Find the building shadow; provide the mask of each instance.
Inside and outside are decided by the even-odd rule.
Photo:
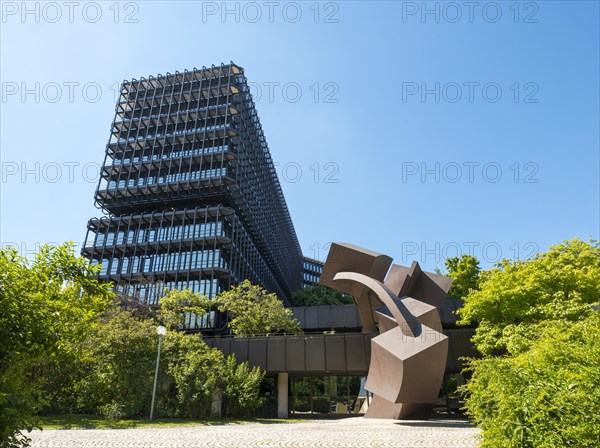
[[[394,424],[401,426],[418,427],[445,428],[472,428],[476,426],[465,419],[463,420],[452,420],[420,421],[399,421]]]

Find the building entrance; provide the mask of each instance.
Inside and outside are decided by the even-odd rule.
[[[324,377],[290,377],[290,415],[296,416],[358,414],[360,410],[362,402],[360,398],[361,376],[326,376]]]

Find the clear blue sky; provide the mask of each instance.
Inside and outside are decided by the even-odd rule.
[[[31,12],[23,15],[22,2],[3,2],[1,28],[1,243],[17,243],[25,253],[42,242],[84,241],[87,219],[101,214],[93,205],[94,192],[114,112],[114,86],[122,80],[232,61],[244,67],[257,101],[257,107],[303,251],[306,255],[324,259],[329,241],[346,241],[386,253],[405,264],[416,258],[428,269],[443,265],[443,257],[471,251],[488,266],[500,257],[524,257],[566,238],[599,238],[599,7],[596,1],[488,2],[426,2],[228,3],[225,16],[222,2],[147,1],[120,4],[80,2],[72,8],[64,4],[28,3]]]

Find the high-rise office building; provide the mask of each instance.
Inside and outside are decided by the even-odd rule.
[[[107,216],[90,220],[82,253],[95,264],[102,263],[100,279],[114,282],[117,293],[154,305],[167,289],[191,289],[213,298],[219,292],[247,279],[275,293],[287,304],[293,291],[302,287],[302,254],[262,128],[242,68],[232,63],[123,82],[94,200]]]

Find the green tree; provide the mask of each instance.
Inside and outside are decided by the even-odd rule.
[[[171,383],[175,406],[173,412],[167,404],[162,410],[169,415],[193,418],[205,418],[211,416],[213,400],[218,393],[222,395],[226,415],[239,417],[251,415],[263,402],[259,396],[261,382],[265,374],[257,367],[249,368],[248,362],[238,364],[232,354],[226,359],[218,349],[210,348],[203,342],[199,334],[185,334],[181,332],[170,332],[165,336],[164,357],[167,367],[164,378]],[[162,403],[168,402],[162,394]]]
[[[316,285],[300,290],[294,291],[292,294],[292,302],[293,306],[304,307],[308,307],[326,305],[333,305],[352,304],[353,301],[352,297],[322,285]]]
[[[465,299],[465,305],[459,311],[463,325],[477,319],[479,323],[474,340],[477,349],[484,355],[490,355],[494,351],[505,352],[514,334],[524,332],[531,333],[534,329],[532,324],[553,320],[579,320],[592,312],[590,305],[600,301],[600,248],[597,242],[588,243],[575,239],[551,247],[547,253],[539,254],[529,261],[518,260],[513,262],[504,259],[497,268],[482,272],[479,290],[473,290]]]
[[[80,400],[81,388],[86,382],[93,371],[93,363],[90,351],[85,343],[79,342],[73,342],[71,348],[55,355],[39,361],[33,368],[37,382],[40,386],[39,393],[44,402],[42,407],[38,410],[39,415],[48,414],[72,414],[82,412],[91,414],[95,412],[94,404],[87,400]]]
[[[96,315],[107,307],[111,297],[109,285],[99,284],[96,278],[99,267],[92,267],[86,259],[75,257],[72,242],[58,247],[43,246],[30,262],[11,249],[0,250],[0,445],[8,447],[20,446],[27,443],[27,438],[21,431],[25,429],[30,430],[36,425],[35,413],[41,409],[44,403],[40,390],[41,384],[34,371],[36,366],[45,359],[55,357],[73,350],[74,342],[84,338]]]
[[[537,325],[535,339],[525,338],[518,346],[528,348],[508,356],[490,357],[470,361],[469,366],[473,376],[463,389],[467,394],[466,411],[483,431],[482,448],[511,447],[536,447],[543,448],[566,447],[597,447],[600,439],[600,347],[600,313],[595,313],[575,322],[560,320]]]
[[[235,335],[263,335],[269,333],[300,333],[299,321],[293,319],[291,310],[287,309],[275,294],[269,293],[260,286],[252,285],[250,281],[246,280],[239,285],[219,294],[216,299],[220,311],[229,313],[229,326]]]
[[[483,447],[593,447],[600,438],[600,392],[597,386],[600,380],[600,314],[591,307],[600,301],[600,248],[595,240],[589,243],[575,239],[551,247],[549,251],[528,261],[504,261],[496,268],[482,273],[478,290],[472,290],[465,299],[465,305],[459,312],[463,323],[475,320],[479,322],[473,341],[484,357],[468,361],[472,377],[463,389],[467,396],[466,411],[483,430]]]
[[[479,262],[476,257],[469,255],[463,255],[460,257],[454,257],[446,259],[445,264],[448,274],[446,274],[454,280],[448,293],[450,296],[463,297],[467,296],[471,290],[477,290],[479,285],[480,271]]]
[[[161,357],[155,414],[159,416],[175,416],[191,418],[205,418],[210,416],[213,399],[216,394],[222,394],[225,401],[228,415],[235,416],[247,415],[260,405],[259,390],[261,381],[264,375],[258,368],[249,368],[247,363],[236,364],[235,358],[230,357],[226,360],[219,350],[210,348],[203,342],[200,334],[187,334],[178,330],[182,310],[197,305],[203,296],[195,296],[188,291],[174,291],[168,294],[166,321],[174,326],[164,337]],[[156,332],[157,320],[138,317],[128,311],[116,311],[105,316],[85,344],[91,350],[92,368],[79,390],[80,403],[93,403],[94,411],[113,418],[123,418],[146,416],[150,409],[152,387],[158,338]],[[163,312],[156,319],[166,319]]]
[[[228,412],[232,415],[246,414],[260,405],[259,386],[263,373],[257,368],[250,369],[246,363],[236,364],[233,358],[226,360],[220,351],[208,348],[199,334],[187,334],[175,330],[182,327],[182,319],[191,313],[199,314],[207,310],[209,302],[204,296],[185,291],[172,291],[163,301],[160,313],[143,310],[123,311],[117,299],[109,309],[110,300],[116,300],[109,284],[100,284],[97,280],[98,267],[92,267],[86,259],[74,257],[72,244],[58,247],[45,246],[30,263],[11,249],[0,251],[0,446],[11,448],[27,445],[28,439],[21,431],[34,429],[38,412],[83,412],[100,413],[114,418],[146,416],[149,411],[158,339],[155,328],[163,320],[172,330],[165,335],[157,395],[157,415],[172,416],[203,417],[209,415],[213,395],[220,391],[228,400]],[[260,301],[272,315],[275,311],[265,292]]]
[[[175,399],[176,415],[191,418],[204,418],[210,416],[213,397],[217,392],[225,387],[226,370],[224,356],[219,350],[209,348],[201,339],[200,334],[186,334],[176,331],[167,333],[164,344],[164,361],[168,367],[166,372],[172,380]]]
[[[139,417],[149,413],[158,339],[156,331],[157,326],[155,321],[133,317],[129,311],[116,311],[108,314],[86,342],[84,349],[90,351],[93,364],[92,371],[82,386],[81,400],[93,403],[98,412],[112,418]]]
[[[247,362],[238,363],[233,355],[229,355],[225,363],[225,372],[223,394],[226,416],[245,417],[251,416],[262,404],[264,400],[259,396],[261,383],[265,376],[265,372],[261,371],[258,367],[250,368]]]
[[[161,319],[167,328],[172,329],[183,329],[186,318],[194,318],[207,312],[210,306],[211,302],[206,296],[200,293],[194,293],[190,288],[182,291],[176,290],[171,290],[164,296],[160,299],[161,313]]]

